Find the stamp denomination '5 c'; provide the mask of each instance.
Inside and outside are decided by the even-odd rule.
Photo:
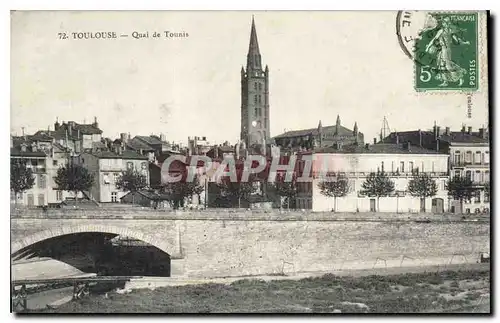
[[[419,91],[452,90],[474,91],[478,89],[479,74],[478,51],[478,13],[450,13],[432,12],[427,15],[424,27],[415,41],[414,53],[415,79],[415,88]]]

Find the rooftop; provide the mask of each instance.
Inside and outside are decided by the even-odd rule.
[[[383,139],[383,142],[388,143],[395,143],[396,141],[403,142],[408,142],[416,143],[420,142],[420,135],[422,135],[422,141],[424,146],[427,143],[435,141],[435,136],[433,131],[413,130],[412,131],[392,132],[390,135]],[[450,131],[449,133],[441,132],[438,137],[440,141],[451,143],[460,143],[483,144],[488,144],[489,142],[488,137],[483,138],[479,132],[473,132],[469,133],[466,131]]]
[[[310,135],[311,135],[315,136],[319,134],[319,132],[318,128],[309,128],[311,129],[296,130],[288,131],[273,138],[277,139],[281,138],[298,137]],[[338,135],[341,136],[352,135],[354,131],[347,128],[340,125],[338,131]],[[322,127],[322,132],[334,132],[336,127],[335,125],[331,126],[328,126]],[[357,133],[361,136],[363,136],[361,132]]]
[[[96,157],[102,159],[131,159],[144,160],[148,160],[148,157],[139,154],[133,151],[129,151],[125,150],[120,154],[110,151],[103,151],[93,152],[89,153]]]
[[[402,144],[382,143],[377,143],[379,144],[368,145],[368,149],[365,144],[365,146],[350,145],[341,147],[340,149],[333,147],[318,148],[313,150],[312,153],[320,153],[357,154],[438,154],[438,152],[417,146],[410,145],[409,149]]]

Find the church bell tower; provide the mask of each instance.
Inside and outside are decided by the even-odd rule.
[[[246,71],[242,66],[241,71],[241,140],[245,142],[248,147],[256,145],[265,145],[270,138],[269,101],[269,70],[267,64],[263,70],[254,19],[252,19],[249,48],[247,56],[247,60]]]

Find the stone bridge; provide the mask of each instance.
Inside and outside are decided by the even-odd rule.
[[[364,269],[373,267],[442,265],[461,262],[476,262],[481,252],[490,252],[490,227],[488,219],[480,219],[475,222],[467,222],[453,215],[420,216],[415,214],[350,214],[260,211],[224,211],[220,210],[176,212],[130,207],[126,208],[66,209],[50,209],[46,211],[35,209],[19,209],[11,211],[11,255],[40,241],[64,235],[88,232],[108,233],[127,236],[144,241],[169,254],[172,260],[172,276],[209,277],[276,274],[315,271],[332,271],[350,269]]]

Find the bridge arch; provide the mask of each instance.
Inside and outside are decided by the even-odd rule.
[[[170,255],[174,255],[177,253],[175,246],[167,243],[166,239],[160,240],[136,230],[132,230],[126,227],[115,226],[111,225],[91,224],[87,224],[83,225],[70,225],[43,230],[25,237],[12,241],[11,248],[11,255],[15,254],[21,250],[34,244],[45,240],[65,235],[91,232],[106,233],[130,237],[147,243],[165,252]]]

